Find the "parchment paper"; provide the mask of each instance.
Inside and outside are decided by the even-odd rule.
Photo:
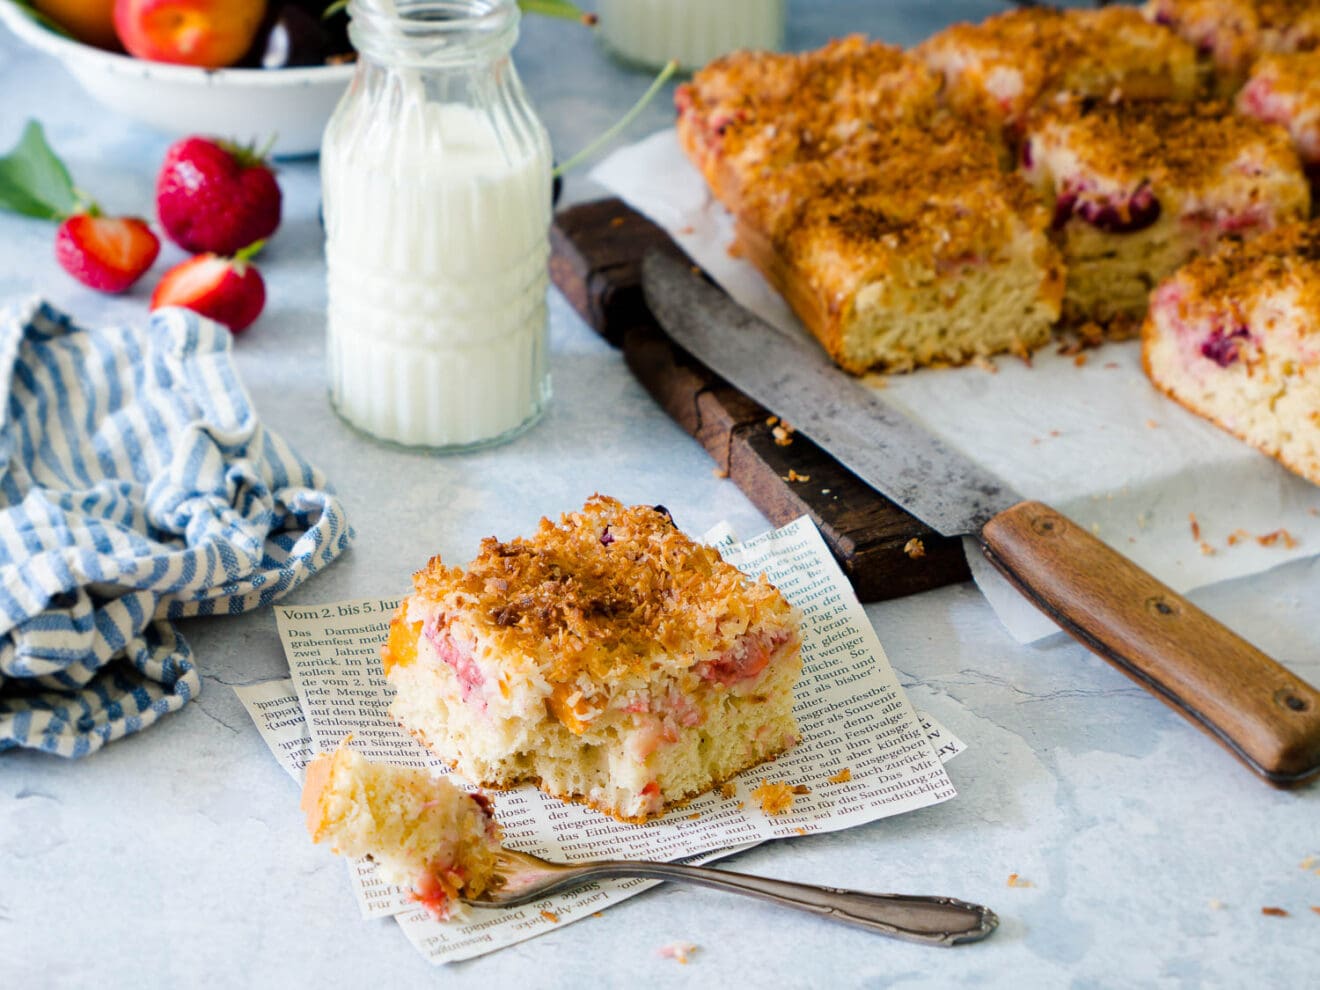
[[[563,803],[528,786],[491,794],[508,846],[563,861],[608,857],[708,861],[765,840],[841,829],[947,800],[956,794],[942,764],[966,748],[955,736],[911,707],[866,616],[814,526],[805,518],[745,543],[718,543],[726,559],[749,574],[765,573],[803,613],[803,671],[794,705],[804,739],[778,760],[738,775],[731,798],[712,791],[646,827],[622,824],[588,808]],[[398,728],[387,716],[389,695],[377,655],[397,599],[368,599],[322,606],[277,606],[277,618],[293,678],[239,689],[239,695],[274,754],[296,780],[313,752],[332,749],[351,731],[355,747],[371,758],[448,773],[447,767]],[[515,943],[591,913],[653,885],[643,881],[608,881],[528,907],[504,911],[468,909],[461,919],[440,924],[419,908],[401,890],[378,881],[369,863],[350,863],[350,877],[365,918],[395,915],[412,943],[433,963],[465,959]],[[749,794],[764,779],[808,787],[785,815],[767,815]]]
[[[1050,503],[1179,592],[1259,572],[1320,551],[1320,489],[1156,392],[1142,372],[1137,341],[1088,350],[1083,365],[1051,346],[1035,354],[1031,366],[1013,357],[996,359],[994,374],[980,367],[935,369],[868,379],[893,404],[1026,496]],[[807,337],[799,320],[750,263],[729,255],[733,227],[727,212],[710,196],[700,175],[681,152],[674,131],[668,130],[615,152],[591,176],[661,226],[737,301],[786,333]],[[1036,639],[1058,630],[1015,591],[969,545],[967,554],[975,579],[1010,632],[1022,642]]]

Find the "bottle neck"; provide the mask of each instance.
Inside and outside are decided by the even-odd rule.
[[[349,0],[350,38],[360,56],[378,64],[423,69],[474,66],[507,55],[517,39],[520,12],[515,0]]]

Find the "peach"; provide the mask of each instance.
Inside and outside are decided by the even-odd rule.
[[[119,39],[130,54],[143,59],[213,68],[218,68],[234,64],[244,55],[252,43],[264,17],[266,0],[115,0],[114,20]]]
[[[79,41],[102,48],[117,50],[121,47],[114,27],[114,12],[115,0],[33,0],[33,7],[73,35]]]

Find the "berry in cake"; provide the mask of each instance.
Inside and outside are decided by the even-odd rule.
[[[1320,484],[1320,221],[1292,224],[1248,240],[1227,242],[1215,254],[1191,262],[1155,289],[1142,331],[1143,366],[1154,384],[1173,399],[1284,464],[1313,483]]]
[[[1313,0],[1148,0],[1144,8],[1145,16],[1153,22],[1167,27],[1194,45],[1204,66],[1209,90],[1220,97],[1230,98],[1245,81],[1256,58],[1264,53],[1306,51],[1320,47],[1320,4]]]
[[[990,133],[1002,133],[1011,145],[1015,143],[1031,109],[1062,96],[1094,97],[1109,100],[1192,100],[1198,92],[1198,74],[1195,49],[1169,30],[1144,20],[1139,11],[1123,6],[1062,10],[1032,6],[995,15],[978,24],[960,23],[943,30],[916,47],[913,52],[944,79],[944,103],[958,115]]]
[[[1314,185],[1320,177],[1320,51],[1262,55],[1256,62],[1246,83],[1237,96],[1236,107],[1239,113],[1285,127],[1291,136],[1298,154]]]
[[[329,841],[335,853],[354,858],[371,856],[382,879],[410,889],[415,899],[441,920],[449,917],[459,898],[480,896],[491,883],[501,845],[501,830],[484,795],[466,793],[444,777],[435,777],[428,771],[372,762],[349,747],[347,737],[333,753],[321,753],[307,766],[301,804],[313,842]]]
[[[1030,119],[1021,150],[1021,171],[1052,207],[1054,228],[1068,273],[1063,315],[1067,321],[1109,323],[1117,336],[1142,317],[1152,286],[1194,256],[1210,251],[1224,237],[1250,235],[1309,215],[1309,188],[1290,140],[1281,128],[1229,113],[1222,104],[1130,103],[1073,100],[1036,111]]]
[[[754,581],[678,530],[663,507],[631,506],[598,495],[557,523],[544,519],[534,537],[502,542],[490,537],[466,569],[445,566],[437,556],[413,578],[415,590],[399,606],[381,657],[395,695],[390,712],[405,729],[471,781],[502,789],[527,781],[564,800],[581,801],[623,821],[641,822],[714,787],[741,771],[778,755],[799,739],[792,711],[793,690],[801,668],[798,613],[764,577]]]
[[[836,149],[829,155],[766,172],[748,194],[736,225],[738,246],[787,300],[839,365],[852,372],[902,371],[933,364],[957,364],[1002,351],[1024,355],[1046,343],[1060,311],[1064,280],[1059,255],[1048,235],[1049,216],[1020,176],[1000,170],[997,146],[949,116],[925,126],[898,124]]]

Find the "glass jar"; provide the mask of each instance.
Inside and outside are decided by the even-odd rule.
[[[328,360],[331,402],[345,421],[378,439],[443,451],[468,449],[507,440],[538,420],[549,398],[546,329],[552,170],[548,135],[528,102],[510,56],[520,17],[515,0],[351,0],[350,36],[359,54],[356,74],[325,130],[321,161],[328,289]]]
[[[605,44],[624,60],[650,68],[657,68],[674,58],[685,70],[697,70],[720,55],[739,49],[777,50],[783,46],[786,14],[786,0],[598,0],[599,33]]]

